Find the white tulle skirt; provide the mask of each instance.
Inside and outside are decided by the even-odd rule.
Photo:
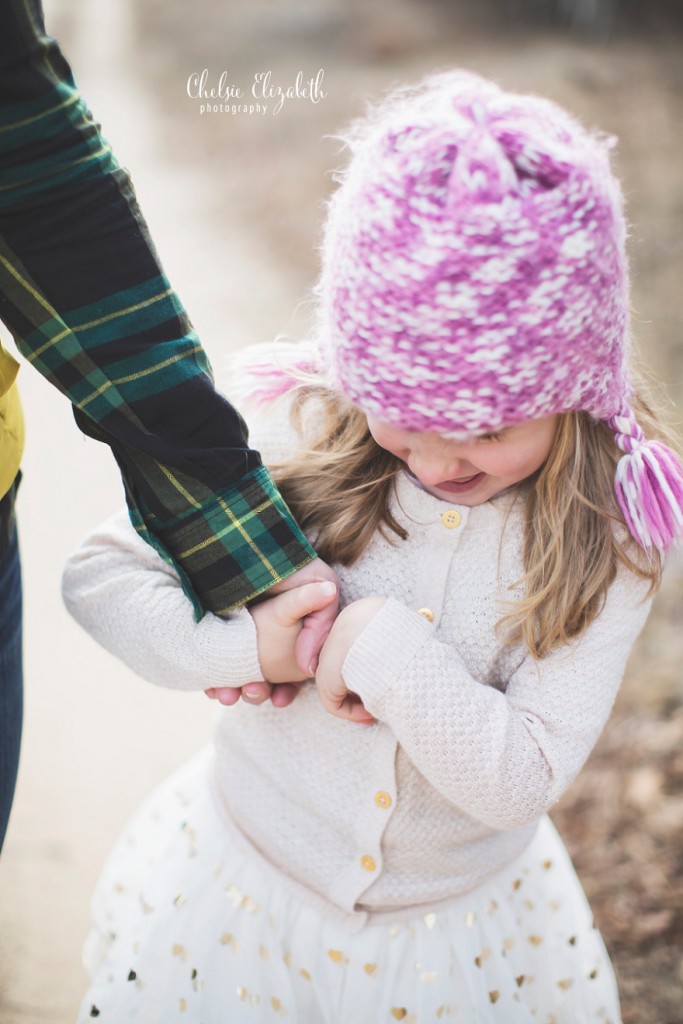
[[[613,971],[567,852],[549,820],[544,820],[529,848],[497,876],[438,911],[391,923],[369,924],[354,932],[293,895],[275,874],[239,851],[214,804],[208,780],[208,755],[199,756],[166,781],[140,808],[110,856],[93,897],[93,927],[84,952],[92,982],[78,1015],[80,1024],[98,1017],[100,1024],[256,1024],[286,1021],[290,1024],[421,1024],[438,1021],[480,1024],[619,1024],[620,1013]]]

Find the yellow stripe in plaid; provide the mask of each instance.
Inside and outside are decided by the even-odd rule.
[[[196,344],[191,349],[178,353],[174,356],[160,362],[142,371],[116,379],[109,380],[94,392],[86,399],[80,402],[76,403],[77,408],[82,410],[91,402],[100,396],[112,387],[138,380],[155,373],[188,357],[198,352],[203,351],[201,344]]]
[[[218,531],[198,544],[180,553],[178,557],[184,560],[215,543],[230,533],[236,530],[258,557],[259,561],[271,575],[275,581],[281,578],[265,553],[256,543],[242,524],[259,516],[268,507],[273,505],[272,501],[266,500],[238,520],[224,501],[219,496],[218,501],[222,509],[230,521],[230,525]]]
[[[33,361],[54,345],[70,334],[91,329],[120,317],[134,313],[174,294],[173,289],[169,288],[148,299],[108,314],[98,319],[71,327],[67,327],[29,355],[29,361]]]
[[[56,311],[45,299],[18,271],[9,261],[0,254],[0,261],[5,269],[25,288],[52,317],[57,317],[58,315]],[[31,360],[33,356],[26,356]]]
[[[17,129],[49,116],[71,105],[80,101],[80,96],[75,92],[73,95],[61,103],[53,106],[48,109],[26,118],[8,125],[0,127],[0,133]]]
[[[64,172],[72,169],[77,166],[97,159],[103,155],[112,155],[111,147],[106,143],[98,150],[85,156],[60,167],[55,171],[44,173],[31,177],[22,178],[19,182],[11,182],[5,185],[0,185],[0,191],[15,190],[19,188],[24,188],[31,183],[39,181],[49,177],[58,177]]]
[[[202,510],[202,504],[194,498],[192,494],[187,490],[171,472],[167,467],[157,461],[156,464],[165,477],[169,480],[179,493],[187,500],[190,505],[199,510]]]

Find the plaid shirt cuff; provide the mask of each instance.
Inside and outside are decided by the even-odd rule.
[[[211,501],[187,514],[161,524],[158,518],[135,505],[129,504],[131,519],[136,529],[178,572],[184,591],[193,604],[197,622],[206,610],[220,616],[246,603],[297,571],[316,557],[315,552],[297,525],[266,469],[259,466],[241,478],[236,484],[212,497]]]

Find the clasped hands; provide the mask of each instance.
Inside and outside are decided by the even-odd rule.
[[[333,715],[361,724],[372,724],[374,718],[364,707],[359,696],[350,691],[343,680],[342,667],[351,646],[386,601],[380,597],[369,597],[354,602],[338,614],[338,588],[336,574],[321,560],[317,559],[291,577],[272,588],[265,599],[252,604],[249,609],[256,627],[259,662],[265,681],[247,683],[241,687],[214,687],[204,692],[224,705],[233,705],[241,698],[250,703],[259,704],[270,698],[274,706],[282,708],[292,703],[304,682],[314,678],[323,706]]]

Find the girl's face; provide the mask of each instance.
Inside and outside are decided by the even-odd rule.
[[[553,415],[503,429],[495,434],[487,434],[462,441],[449,440],[431,432],[406,431],[368,416],[369,429],[377,444],[400,459],[428,492],[441,499],[468,506],[477,506],[535,473],[544,463],[551,449],[559,416]]]

